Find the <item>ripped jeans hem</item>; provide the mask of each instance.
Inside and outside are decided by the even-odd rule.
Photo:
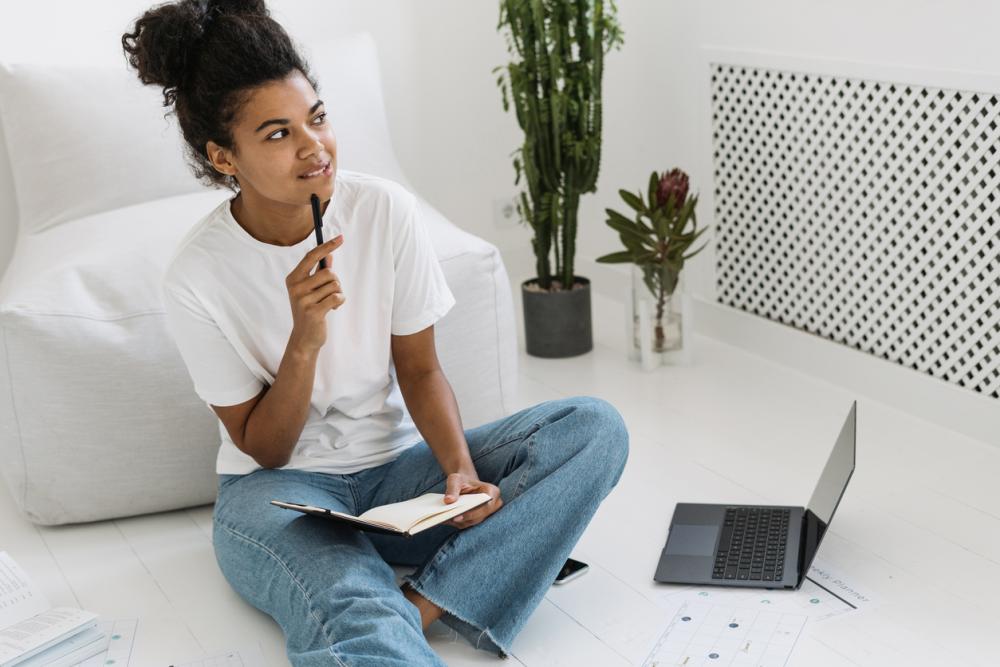
[[[506,659],[509,655],[509,649],[500,645],[488,628],[481,628],[472,622],[462,617],[447,606],[439,602],[431,596],[427,595],[422,583],[411,575],[407,575],[402,578],[403,582],[426,599],[443,610],[442,615],[439,620],[470,642],[475,648],[494,652],[500,657]]]

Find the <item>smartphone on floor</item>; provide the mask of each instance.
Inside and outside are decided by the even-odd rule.
[[[568,558],[560,571],[557,575],[554,584],[562,584],[578,577],[585,573],[589,567],[586,563],[570,558]]]

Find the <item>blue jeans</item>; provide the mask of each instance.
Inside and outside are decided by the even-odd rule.
[[[425,441],[418,443],[387,464],[345,475],[265,468],[246,475],[222,475],[214,515],[214,547],[219,566],[234,589],[251,604],[276,619],[284,632],[288,657],[294,666],[391,666],[444,665],[425,639],[418,609],[403,596],[389,563],[418,567],[403,581],[444,611],[440,620],[474,645],[506,658],[513,640],[541,600],[601,502],[620,479],[628,454],[628,434],[620,414],[608,402],[590,397],[576,397],[545,402],[464,433],[479,478],[499,487],[505,505],[481,523],[463,530],[441,525],[408,538],[367,533],[270,505],[271,498],[323,506],[357,515],[372,507],[405,500],[427,492],[443,493],[445,476]]]

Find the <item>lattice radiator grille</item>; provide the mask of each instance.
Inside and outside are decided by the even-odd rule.
[[[927,373],[991,397],[1000,397],[1000,102],[996,95],[715,63],[712,67],[712,95],[717,281],[718,301],[816,334]]]

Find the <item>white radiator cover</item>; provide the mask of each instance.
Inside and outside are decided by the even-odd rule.
[[[1000,398],[1000,98],[995,94],[720,63],[710,65],[716,253],[716,292],[718,301],[926,373],[988,397]]]

